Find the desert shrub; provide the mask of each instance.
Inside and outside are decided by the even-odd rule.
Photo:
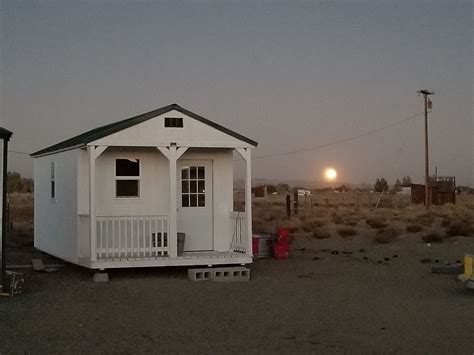
[[[350,226],[352,227],[357,225],[358,221],[354,220],[348,220],[344,223],[346,226]]]
[[[444,238],[440,233],[434,232],[430,232],[425,234],[420,238],[426,243],[436,243],[443,242]]]
[[[313,229],[310,224],[303,224],[302,229],[305,232],[311,232]]]
[[[316,230],[314,231],[313,232],[313,238],[318,239],[326,239],[331,237],[331,235],[328,231],[320,230]]]
[[[424,228],[421,225],[417,224],[408,224],[406,228],[407,232],[411,233],[415,233],[419,232]]]
[[[343,224],[344,222],[344,220],[342,216],[336,214],[335,213],[332,217],[333,222],[336,224]]]
[[[289,232],[290,233],[294,233],[300,231],[300,227],[298,226],[292,226],[288,228]]]
[[[461,236],[470,236],[473,232],[471,224],[468,221],[462,220],[458,221],[457,221],[450,223],[450,224],[445,230],[446,234],[448,237]]]
[[[399,236],[400,232],[397,230],[393,228],[381,228],[383,229],[378,229],[375,233],[374,240],[376,243],[380,243],[384,244],[389,243],[393,241]]]
[[[375,229],[385,228],[388,226],[387,223],[385,223],[384,219],[380,218],[367,218],[365,222],[370,226]]]
[[[264,217],[264,220],[268,222],[272,222],[276,220],[276,215],[272,213],[269,214]]]
[[[440,226],[443,228],[447,228],[449,225],[450,227],[451,221],[449,218],[445,218],[441,221]]]
[[[324,221],[319,220],[315,220],[310,223],[310,224],[312,228],[316,228],[324,226]]]
[[[310,232],[316,229],[317,228],[324,226],[324,222],[320,220],[307,220],[306,223],[304,223],[302,227],[303,231],[308,232]]]
[[[423,226],[427,227],[431,226],[434,222],[436,218],[436,214],[432,212],[425,212],[427,213],[423,213],[415,217],[414,220],[415,222],[422,225]]]
[[[357,233],[358,232],[354,229],[350,228],[341,228],[336,230],[341,237],[346,238],[347,238],[355,236]]]

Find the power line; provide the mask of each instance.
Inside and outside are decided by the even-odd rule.
[[[364,133],[354,136],[324,144],[285,152],[272,154],[269,154],[253,157],[252,160],[262,159],[294,154],[307,151],[314,150],[336,145],[342,143],[353,140],[370,135],[374,134],[379,132],[396,126],[416,118],[423,115],[423,113],[418,113],[399,121],[386,126],[381,127],[377,129]]]
[[[363,137],[375,134],[381,131],[394,127],[423,115],[423,113],[418,113],[409,117],[386,126],[381,127],[355,136],[353,136],[321,145],[313,146],[295,150],[273,154],[269,154],[253,157],[252,156],[252,160],[262,159],[288,155],[295,154],[302,152],[314,150],[336,145]],[[21,154],[26,155],[30,155],[30,153],[14,150],[9,150],[10,153]]]
[[[8,152],[17,154],[30,155],[30,153],[20,151],[12,150],[8,150]]]

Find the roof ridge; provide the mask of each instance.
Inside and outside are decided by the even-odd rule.
[[[212,127],[221,131],[238,139],[246,142],[257,147],[257,142],[254,141],[227,128],[185,109],[174,102],[173,104],[162,107],[142,114],[133,116],[122,120],[104,125],[87,131],[78,135],[55,144],[31,154],[32,158],[40,155],[51,154],[58,151],[66,149],[86,145],[91,142],[143,122],[170,111],[174,109]]]

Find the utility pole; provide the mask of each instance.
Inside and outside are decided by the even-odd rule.
[[[419,90],[417,93],[423,95],[424,99],[424,104],[425,126],[425,203],[426,209],[429,209],[431,204],[430,188],[429,163],[429,157],[428,124],[428,101],[431,106],[431,102],[428,97],[429,96],[435,94],[431,91],[427,90]]]

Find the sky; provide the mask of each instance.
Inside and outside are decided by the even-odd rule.
[[[93,128],[175,103],[260,142],[252,156],[270,155],[331,143],[387,126],[423,111],[423,102],[416,90],[430,89],[435,92],[429,120],[431,172],[437,166],[439,175],[456,176],[458,184],[474,186],[473,63],[473,6],[471,1],[226,1],[22,1],[0,0],[0,124],[14,132],[10,150],[30,153]],[[253,161],[253,178],[320,181],[324,167],[333,166],[338,172],[338,182],[372,183],[380,176],[391,182],[406,175],[421,183],[424,175],[424,128],[423,115],[386,130],[325,148]],[[32,177],[33,163],[30,156],[11,152],[10,169]]]

